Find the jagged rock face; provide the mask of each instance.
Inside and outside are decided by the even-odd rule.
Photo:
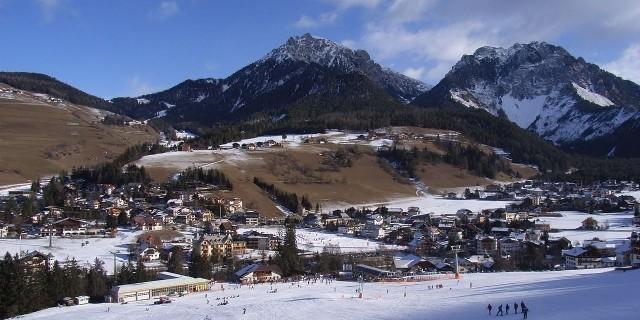
[[[416,98],[415,103],[426,106],[442,106],[461,105],[466,107],[483,109],[497,116],[505,116],[520,126],[535,132],[542,137],[559,144],[567,144],[585,140],[590,140],[607,135],[627,121],[631,121],[640,107],[640,87],[634,83],[623,80],[601,69],[596,65],[587,63],[581,58],[575,58],[562,48],[542,42],[533,42],[528,44],[517,44],[509,48],[481,47],[472,55],[465,55],[452,69],[439,84],[430,91]]]
[[[406,103],[429,88],[423,83],[382,67],[369,58],[368,52],[361,50],[353,50],[328,40],[306,34],[301,36],[290,38],[286,43],[275,49],[257,61],[241,69],[225,79],[211,79],[189,80],[165,91],[135,98],[119,98],[111,100],[115,109],[125,114],[139,118],[163,117],[171,122],[196,121],[211,123],[216,119],[225,120],[245,117],[252,113],[279,109],[304,97],[321,92],[334,92],[326,88],[337,75],[356,74],[366,77],[399,101]]]
[[[292,60],[319,64],[323,66],[336,69],[346,73],[355,72],[363,74],[390,92],[395,97],[404,102],[409,102],[421,93],[429,89],[427,85],[417,80],[408,77],[381,66],[372,60],[367,52],[363,50],[353,50],[326,39],[315,37],[309,34],[291,38],[283,45],[275,49],[264,57],[261,61],[272,59],[279,61]]]

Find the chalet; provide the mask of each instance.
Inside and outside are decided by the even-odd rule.
[[[279,281],[282,277],[282,273],[277,265],[266,265],[268,264],[254,263],[256,264],[251,264],[244,267],[235,273],[236,278],[243,284],[248,284],[263,283]]]
[[[0,238],[4,238],[8,236],[8,226],[5,224],[0,223]]]
[[[494,255],[497,251],[498,250],[497,246],[497,242],[495,238],[490,236],[480,236],[476,238],[476,254],[485,254]]]
[[[220,234],[231,235],[233,236],[236,235],[237,231],[237,227],[234,225],[229,221],[223,221],[225,222],[221,222],[218,227],[218,230]]]
[[[429,267],[427,261],[415,255],[411,254],[406,254],[398,253],[393,256],[394,268],[399,271],[405,272],[412,272]]]
[[[66,219],[59,220],[51,224],[51,226],[43,227],[40,231],[41,236],[45,237],[50,235],[50,234],[58,236],[74,236],[97,235],[104,233],[104,229],[99,228],[93,225],[86,221],[78,219],[72,218],[64,218]]]
[[[244,215],[245,224],[248,225],[253,226],[257,226],[259,223],[259,213],[255,211],[247,211]]]
[[[160,259],[160,251],[154,247],[150,247],[144,246],[139,251],[138,256],[142,261],[147,262],[156,261]]]
[[[363,237],[371,239],[380,239],[385,237],[386,231],[381,225],[377,225],[372,223],[366,223],[362,228],[359,234]]]
[[[192,148],[190,144],[182,143],[180,146],[180,151],[187,152],[191,152],[192,150]]]
[[[231,257],[235,255],[239,255],[244,254],[246,247],[246,242],[242,240],[235,240],[229,235],[204,235],[194,243],[193,251],[198,253],[202,256],[210,256],[215,255],[223,257]]]
[[[399,274],[396,272],[387,270],[363,264],[356,264],[353,269],[353,273],[355,277],[361,276],[366,279],[377,279],[392,278],[397,276]]]
[[[612,267],[615,265],[616,259],[615,255],[611,256],[600,251],[594,247],[589,247],[585,248],[578,247],[562,251],[565,258],[565,269],[586,269],[599,268]]]
[[[151,216],[147,214],[140,214],[133,217],[131,221],[132,226],[139,230],[147,231],[154,230],[163,230],[163,223],[160,221],[155,219]]]
[[[499,251],[502,256],[512,256],[520,252],[521,252],[522,248],[521,242],[516,239],[512,237],[504,237],[506,238],[501,238],[498,242]]]
[[[54,262],[55,258],[52,254],[45,254],[38,251],[32,251],[24,255],[19,258],[22,263],[28,268],[35,270],[41,270],[48,266],[52,266]]]
[[[234,198],[226,200],[225,206],[225,210],[230,213],[234,213],[243,209],[243,203],[241,198]]]
[[[248,249],[264,250],[275,250],[279,248],[282,243],[282,239],[274,235],[268,234],[252,233],[244,237],[245,242]]]
[[[190,225],[194,223],[195,222],[195,218],[194,215],[188,212],[184,213],[180,213],[175,215],[174,218],[174,223],[185,224]]]
[[[473,255],[466,259],[466,261],[467,261],[473,265],[474,271],[478,272],[479,271],[489,270],[492,269],[495,263],[493,258],[491,256],[487,255]]]

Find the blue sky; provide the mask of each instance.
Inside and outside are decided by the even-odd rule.
[[[254,1],[162,0],[0,0],[0,71],[28,71],[46,73],[88,92],[105,98],[143,94],[167,88],[189,78],[223,77],[259,58],[291,36],[309,32],[352,47],[366,49],[375,60],[398,71],[432,84],[436,83],[462,55],[484,45],[508,46],[514,43],[540,40],[562,45],[575,55],[597,64],[625,78],[640,82],[640,1],[631,0],[611,1],[585,0],[543,1],[471,0],[291,0]]]

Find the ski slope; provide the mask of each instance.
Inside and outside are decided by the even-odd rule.
[[[492,319],[496,317],[487,315],[486,307],[490,302],[494,307],[494,316],[497,305],[524,301],[530,310],[529,319],[563,320],[614,319],[638,319],[636,290],[640,284],[640,271],[621,272],[608,269],[582,271],[534,272],[475,274],[465,274],[459,284],[455,279],[438,282],[400,283],[364,283],[363,299],[357,298],[356,291],[358,284],[354,282],[342,282],[307,284],[276,284],[277,293],[269,293],[271,288],[269,284],[258,285],[253,289],[224,283],[225,290],[221,291],[219,285],[215,285],[216,291],[193,294],[180,298],[167,305],[153,305],[151,301],[123,304],[100,304],[46,309],[23,317],[23,319],[90,319],[94,320],[117,319],[200,319],[312,319],[316,320],[355,319],[417,319],[442,320]],[[229,300],[229,305],[217,306],[220,297],[238,296]],[[428,290],[428,285],[442,284],[445,288]],[[512,319],[522,319],[521,315],[511,314],[503,318]]]

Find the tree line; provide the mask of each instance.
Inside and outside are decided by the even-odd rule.
[[[484,152],[477,147],[470,145],[465,146],[461,144],[452,142],[437,143],[446,150],[446,155],[441,155],[431,151],[426,148],[420,149],[415,146],[409,150],[395,144],[389,149],[382,149],[377,152],[379,156],[395,164],[402,170],[406,171],[410,177],[416,177],[416,170],[418,166],[424,163],[434,163],[443,162],[472,172],[476,175],[494,179],[499,171],[509,174],[513,173],[507,161],[494,154],[488,154]]]
[[[292,193],[281,190],[277,188],[274,184],[270,184],[257,177],[254,177],[253,181],[255,185],[259,187],[276,199],[276,202],[280,204],[292,212],[299,213],[301,208],[298,196],[296,193]]]
[[[73,298],[84,295],[89,296],[91,302],[102,302],[112,283],[107,277],[103,262],[97,258],[89,268],[81,267],[75,259],[63,265],[55,261],[52,266],[47,262],[41,267],[30,266],[17,256],[11,256],[8,252],[0,262],[0,313],[0,319],[8,318],[55,306],[62,303],[65,297]]]
[[[189,183],[197,182],[215,185],[222,189],[231,190],[233,189],[233,185],[226,175],[220,170],[214,169],[193,168],[188,168],[180,173],[175,181],[172,182],[174,188],[186,188]]]
[[[120,155],[112,161],[107,163],[90,167],[80,167],[72,169],[71,177],[75,179],[83,179],[85,183],[121,185],[129,183],[142,183],[151,181],[144,167],[139,167],[132,164],[126,165],[129,163],[137,160],[146,155],[161,153],[167,151],[167,149],[157,144],[150,144],[146,143],[129,147]]]

